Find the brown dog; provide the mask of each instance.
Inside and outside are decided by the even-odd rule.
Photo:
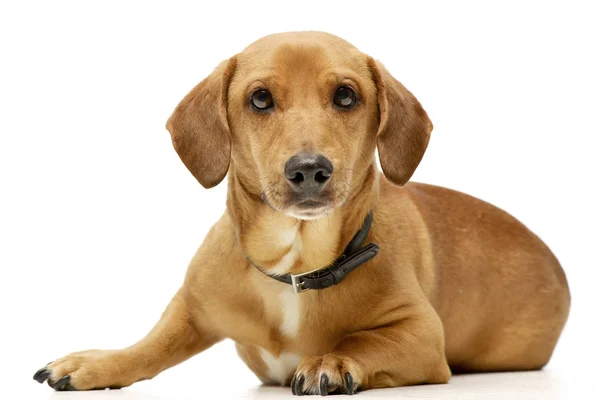
[[[423,156],[433,126],[417,99],[380,64],[337,37],[325,33],[307,32],[267,36],[222,64],[183,99],[167,123],[175,148],[191,173],[207,188],[217,185],[228,174],[227,211],[209,233],[190,265],[183,285],[149,335],[129,348],[113,351],[92,350],[71,354],[50,364],[33,377],[40,382],[47,380],[56,390],[124,387],[142,379],[149,379],[226,338],[236,341],[239,355],[264,383],[291,384],[294,394],[354,393],[358,389],[448,382],[451,371],[491,371],[539,369],[547,363],[569,313],[570,297],[565,275],[556,259],[540,239],[507,213],[470,196],[439,187],[407,182]],[[377,171],[374,154],[377,146],[383,175]],[[306,290],[311,285],[332,286],[321,290]],[[365,240],[376,245],[360,248]],[[321,269],[307,276],[295,275]]]

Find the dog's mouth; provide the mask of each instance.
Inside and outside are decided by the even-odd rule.
[[[342,206],[348,198],[350,185],[348,183],[331,180],[328,184],[320,187],[296,188],[286,182],[275,181],[265,184],[261,193],[261,198],[263,202],[274,210],[300,220],[313,220],[323,218],[330,214],[338,207]]]
[[[335,207],[329,196],[320,195],[314,196],[300,196],[294,195],[288,196],[277,196],[275,192],[263,192],[262,198],[264,202],[272,208],[294,218],[304,220],[312,220],[321,218],[328,214]]]
[[[287,196],[287,201],[283,210],[287,214],[299,219],[316,219],[324,216],[333,209],[334,205],[332,201],[332,192],[328,189],[320,191],[293,192]]]
[[[307,199],[296,204],[295,206],[300,209],[307,210],[323,208],[328,206],[327,202],[326,202],[319,200],[311,199]]]

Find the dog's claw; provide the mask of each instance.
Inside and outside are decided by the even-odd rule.
[[[349,395],[353,395],[354,393],[354,384],[352,376],[349,372],[346,372],[345,376],[344,377],[346,389],[346,393]]]
[[[327,375],[326,374],[322,374],[320,378],[320,392],[321,396],[327,396],[328,394],[329,384],[329,380]]]
[[[33,379],[37,381],[38,383],[42,383],[49,377],[50,373],[51,372],[44,367],[39,370],[34,374]]]
[[[291,383],[290,385],[291,389],[293,395],[296,395],[296,386],[295,388],[296,382],[296,376],[295,374],[292,378]]]
[[[71,390],[70,380],[70,376],[68,375],[56,381],[54,388],[57,391],[64,391]]]
[[[295,384],[295,387],[296,395],[301,396],[303,396],[304,395],[303,390],[303,385],[305,380],[304,375],[301,375],[300,378],[298,378]]]

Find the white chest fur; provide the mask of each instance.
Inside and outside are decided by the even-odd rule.
[[[281,333],[289,337],[295,337],[297,334],[300,321],[300,295],[295,293],[290,286],[286,285],[279,294],[280,305],[281,303],[282,321],[280,327]]]
[[[297,335],[300,322],[300,296],[294,292],[290,285],[281,285],[281,290],[278,296],[281,309],[282,321],[281,319],[280,331],[284,336],[293,337]],[[261,349],[260,354],[267,368],[269,379],[281,384],[285,384],[286,380],[293,374],[301,359],[301,356],[296,354],[283,352],[277,357],[274,356],[265,349]],[[302,239],[297,225],[279,233],[279,244],[285,247],[289,247],[289,251],[281,258],[274,268],[270,269],[269,273],[283,274],[288,273],[290,269],[299,258],[302,250]]]
[[[268,370],[268,377],[269,379],[282,385],[285,384],[287,379],[292,376],[300,362],[301,358],[300,356],[292,353],[281,353],[279,357],[275,357],[265,349],[261,348],[260,350],[260,354]]]

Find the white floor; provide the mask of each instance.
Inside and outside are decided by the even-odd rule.
[[[22,399],[33,400],[38,399],[143,400],[216,399],[266,399],[295,398],[287,387],[266,387],[261,385],[257,379],[237,357],[232,342],[224,342],[182,364],[164,372],[153,380],[140,382],[122,390],[82,392],[55,392],[46,385],[40,385],[31,378],[37,366],[34,362],[40,357],[34,353],[24,354],[18,366],[18,375],[13,378],[4,376],[2,381],[13,384],[0,391],[0,399]],[[600,374],[594,368],[594,354],[566,353],[574,357],[556,357],[545,370],[532,372],[455,375],[449,384],[420,386],[358,392],[359,399],[412,399],[505,399],[509,400],[556,399],[600,399]]]
[[[574,379],[562,376],[549,371],[491,374],[468,375],[454,376],[450,384],[409,387],[367,391],[358,393],[360,399],[412,398],[425,399],[507,399],[511,400],[526,399],[598,399],[600,395],[597,382],[583,377]],[[288,388],[268,387],[257,385],[246,386],[233,382],[223,387],[217,387],[209,382],[202,382],[199,376],[197,387],[189,385],[167,388],[157,380],[119,390],[87,392],[54,392],[47,386],[39,387],[32,382],[25,392],[18,393],[28,399],[86,399],[101,400],[106,399],[115,400],[206,399],[220,398],[233,399],[269,399],[294,398]]]

